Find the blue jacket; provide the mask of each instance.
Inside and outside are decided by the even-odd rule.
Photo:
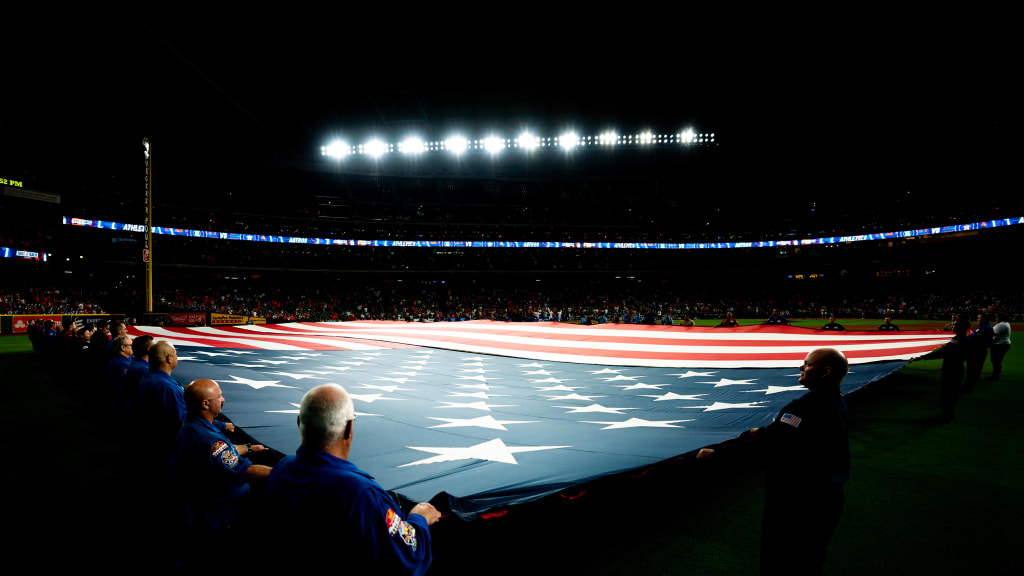
[[[235,516],[238,500],[249,492],[249,485],[243,479],[252,462],[238,454],[231,442],[217,426],[196,415],[188,415],[184,424],[177,434],[172,461],[177,485],[180,489],[186,525],[201,534],[213,534],[229,525]]]
[[[265,485],[264,496],[273,526],[279,527],[290,566],[296,567],[338,566],[338,559],[343,559],[346,567],[351,563],[352,573],[400,574],[424,574],[432,560],[430,534],[426,519],[417,513],[404,516],[399,505],[372,477],[348,461],[320,451],[299,447],[295,455],[286,457],[275,465]],[[312,551],[331,552],[322,558],[312,555]]]

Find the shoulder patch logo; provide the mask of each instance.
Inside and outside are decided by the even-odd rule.
[[[228,444],[222,441],[218,441],[212,445],[211,450],[211,456],[215,457],[219,456],[222,452],[228,448]]]
[[[397,535],[401,537],[402,541],[414,551],[416,551],[418,544],[415,527],[404,521],[389,507],[386,517],[386,521],[389,535],[393,536]]]
[[[232,450],[224,450],[220,455],[220,460],[227,468],[233,469],[238,465],[239,459],[238,455]]]
[[[795,428],[799,427],[799,426],[802,421],[800,417],[785,412],[779,421],[783,423],[787,424]]]

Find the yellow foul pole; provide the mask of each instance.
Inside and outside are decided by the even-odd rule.
[[[145,247],[143,253],[143,259],[146,264],[146,313],[153,313],[153,290],[152,267],[152,247],[153,242],[152,227],[152,206],[151,175],[150,144],[148,138],[143,138],[143,145],[145,149],[146,177],[146,184],[145,188],[146,200],[146,216],[145,239]]]

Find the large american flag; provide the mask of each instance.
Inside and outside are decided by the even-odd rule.
[[[459,513],[472,514],[491,508],[529,501],[596,478],[645,467],[737,436],[744,430],[769,423],[784,405],[805,392],[797,382],[799,364],[810,350],[828,345],[844,352],[853,366],[842,388],[845,394],[885,376],[948,341],[951,336],[940,332],[826,332],[793,327],[758,326],[724,329],[605,324],[597,326],[478,321],[433,323],[378,322],[300,323],[259,326],[181,328],[135,327],[132,335],[147,333],[176,345],[180,362],[173,376],[183,384],[200,377],[217,379],[226,397],[225,415],[259,441],[283,453],[293,453],[300,443],[295,418],[301,397],[308,389],[323,383],[341,384],[353,395],[357,416],[351,459],[385,486],[421,502],[443,492],[458,498]]]

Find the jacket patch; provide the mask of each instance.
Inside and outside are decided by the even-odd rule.
[[[799,427],[802,420],[800,417],[785,412],[779,421],[783,423],[791,425],[795,428]]]
[[[406,545],[410,547],[415,552],[419,544],[416,538],[416,531],[414,527],[400,518],[393,510],[389,508],[386,517],[386,522],[388,529],[389,535],[393,536],[398,535]]]

